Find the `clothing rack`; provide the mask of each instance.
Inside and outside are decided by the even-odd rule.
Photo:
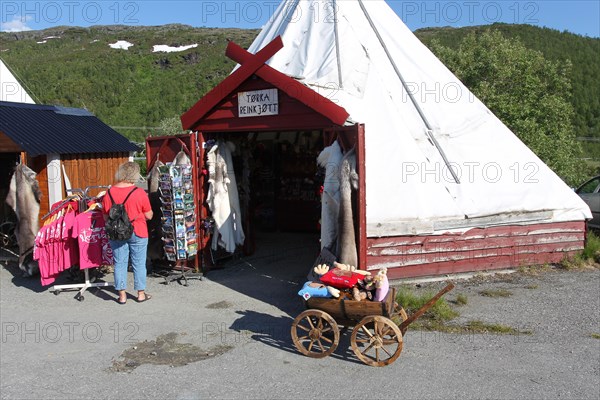
[[[51,293],[57,295],[64,291],[70,291],[74,289],[80,289],[75,296],[75,299],[81,302],[84,298],[83,293],[87,290],[91,288],[109,287],[110,286],[114,287],[114,282],[90,282],[89,269],[83,269],[85,282],[76,284],[55,285],[49,289]],[[89,196],[89,191],[95,189],[108,189],[110,186],[90,186],[83,189],[70,189],[66,191],[74,194],[61,203],[62,207],[68,201],[74,200],[75,197],[79,197],[78,213],[85,211],[88,201],[95,199]],[[51,211],[46,217],[54,214]]]

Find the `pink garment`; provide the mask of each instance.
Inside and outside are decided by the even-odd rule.
[[[79,251],[79,263],[80,269],[85,269],[97,267],[104,265],[113,265],[113,256],[105,230],[105,222],[102,212],[98,211],[88,211],[78,215],[75,219],[72,232],[72,237],[78,239]]]
[[[63,248],[62,248],[64,263],[68,268],[73,265],[79,264],[79,255],[78,244],[77,240],[73,236],[73,227],[76,217],[75,212],[70,212],[65,215],[63,220],[62,231],[62,236]]]
[[[49,224],[41,228],[36,236],[34,251],[34,257],[38,262],[42,285],[45,286],[52,284],[60,273],[72,265],[66,263],[63,250],[65,242],[62,238],[62,228],[64,221],[64,217],[62,216]]]

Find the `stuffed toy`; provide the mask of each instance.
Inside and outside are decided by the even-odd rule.
[[[306,300],[312,297],[318,298],[318,297],[322,298],[339,297],[340,291],[332,287],[328,287],[321,283],[309,281],[305,283],[302,289],[297,293],[301,296]]]
[[[370,300],[374,300],[374,293],[376,289],[374,279],[370,276],[365,276],[364,280],[359,280],[356,286],[352,288],[352,297],[355,301]]]
[[[308,281],[298,293],[301,296],[307,301],[310,297],[316,297],[329,298],[333,297],[338,298],[340,295],[340,290],[330,286],[327,286],[320,282]],[[319,265],[314,268],[314,272],[319,276],[325,274],[329,269],[328,265],[322,264],[324,265]]]
[[[387,268],[382,268],[373,279],[376,289],[375,294],[374,301],[378,301],[380,302],[384,300],[387,295],[389,291],[389,281],[387,277]]]
[[[329,269],[328,265],[320,265],[314,268],[316,274],[320,276],[320,280],[327,285],[340,289],[351,289],[360,281],[364,279],[366,275],[370,275],[370,272],[364,271],[359,271],[353,266],[338,263],[334,261],[334,269]]]

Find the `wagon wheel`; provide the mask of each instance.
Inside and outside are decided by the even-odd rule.
[[[400,320],[400,324],[405,321],[409,318],[404,308],[397,303],[395,301],[394,305],[394,309],[393,313],[391,317],[395,319],[395,318],[399,318]],[[400,325],[400,329],[403,336],[406,334],[407,326],[402,329],[402,326]]]
[[[367,316],[356,325],[351,336],[351,345],[354,352],[359,359],[367,365],[379,367],[389,365],[399,357],[403,347],[403,343],[402,334],[398,326],[389,319],[382,316]]]
[[[291,335],[296,348],[304,355],[314,358],[323,358],[331,354],[338,346],[340,333],[338,326],[335,320],[328,314],[320,310],[310,309],[298,315],[294,321],[291,328]]]

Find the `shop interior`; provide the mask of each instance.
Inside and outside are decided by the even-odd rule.
[[[260,258],[269,265],[268,259],[277,260],[275,270],[281,269],[284,264],[288,279],[293,265],[297,265],[298,274],[305,275],[317,258],[320,250],[320,222],[321,212],[320,191],[325,177],[324,169],[317,167],[317,157],[325,146],[322,131],[308,131],[260,132],[243,133],[234,132],[206,135],[205,140],[217,140],[233,143],[232,157],[239,196],[245,240],[237,255],[249,258]],[[235,255],[230,257],[219,249],[211,254],[216,267],[228,265],[231,259],[240,258]]]

